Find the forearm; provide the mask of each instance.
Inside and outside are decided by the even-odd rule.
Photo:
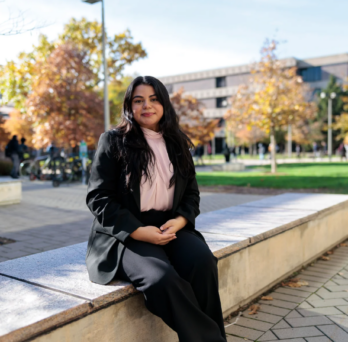
[[[188,222],[188,220],[183,216],[180,215],[175,218],[178,222],[178,230],[180,230],[186,226]]]

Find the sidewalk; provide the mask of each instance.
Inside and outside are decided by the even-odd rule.
[[[321,260],[310,265],[296,277],[310,284],[299,288],[279,287],[273,292],[266,295],[274,299],[270,301],[262,300],[258,301],[259,311],[254,315],[250,315],[248,310],[244,311],[241,317],[230,319],[229,324],[236,323],[225,328],[228,335],[228,342],[260,341],[307,342],[348,342],[348,247],[341,247],[335,250],[329,261]]]
[[[0,246],[0,262],[82,242],[87,242],[93,218],[86,205],[85,200],[87,188],[83,185],[62,185],[58,188],[53,188],[50,182],[35,182],[23,181],[23,198],[20,204],[5,206],[0,206],[0,237],[16,240],[16,242]],[[208,193],[201,193],[201,209],[202,213],[261,199],[266,196]]]
[[[277,165],[284,164],[307,163],[314,163],[318,162],[322,163],[325,162],[329,163],[329,158],[312,158],[304,157],[302,158],[276,158]],[[246,166],[263,166],[271,164],[271,161],[268,157],[262,160],[254,158],[247,159],[241,158],[237,158],[230,162],[235,164],[235,162],[244,164]],[[213,165],[218,165],[225,164],[225,159],[220,159],[216,160],[212,159],[213,160],[207,160],[207,163],[204,165],[196,165],[196,171],[203,172],[201,171],[206,171],[210,172]],[[333,157],[331,162],[341,162],[340,157]]]

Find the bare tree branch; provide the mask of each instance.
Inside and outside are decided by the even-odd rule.
[[[8,19],[5,21],[0,23],[0,36],[7,36],[16,35],[32,31],[46,27],[49,25],[47,22],[38,22],[34,20],[27,19],[27,11],[17,11],[17,13],[12,13],[11,9],[8,9],[9,15]],[[4,3],[6,1],[0,1],[0,3]]]

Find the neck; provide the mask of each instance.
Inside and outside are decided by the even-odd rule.
[[[149,127],[143,126],[140,127],[145,128],[153,131],[158,133],[160,130],[159,129],[159,125],[155,126],[156,127],[153,126]]]

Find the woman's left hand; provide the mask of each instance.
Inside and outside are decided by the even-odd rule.
[[[168,234],[175,233],[187,225],[188,220],[182,216],[179,216],[174,219],[169,220],[164,224],[160,227],[160,229],[163,233],[164,234]]]

